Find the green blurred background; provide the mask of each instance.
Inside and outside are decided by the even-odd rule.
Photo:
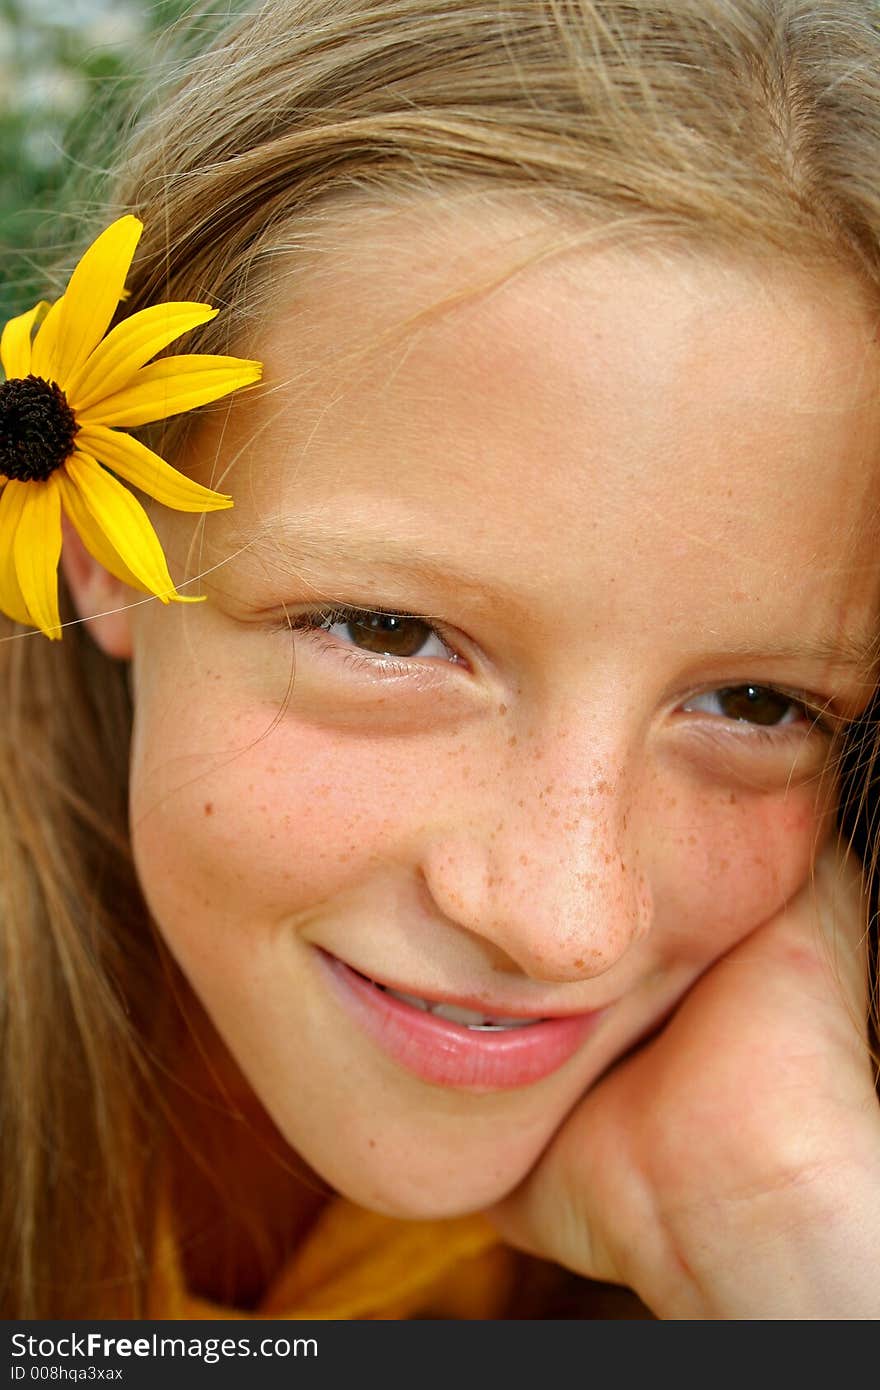
[[[77,242],[77,213],[95,192],[120,130],[124,115],[147,82],[154,41],[192,8],[192,0],[28,0],[0,0],[0,326],[13,313],[26,309],[46,288],[40,267],[57,247]],[[221,0],[213,13],[231,8]]]

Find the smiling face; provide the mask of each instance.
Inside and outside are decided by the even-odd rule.
[[[495,1201],[523,1177],[580,1095],[614,1059],[662,1020],[698,975],[800,887],[830,818],[819,787],[832,725],[868,703],[868,673],[829,655],[871,637],[877,605],[876,535],[869,528],[880,411],[880,367],[870,311],[847,279],[710,259],[583,249],[536,264],[489,292],[460,296],[460,289],[489,281],[522,225],[501,213],[491,227],[450,214],[447,229],[408,213],[393,237],[349,231],[345,256],[282,304],[260,348],[267,386],[201,427],[189,469],[234,493],[235,509],[212,516],[194,553],[210,602],[196,609],[147,603],[130,611],[136,723],[132,757],[132,827],[138,871],[158,925],[248,1083],[294,1149],[339,1191],[369,1207],[404,1216],[454,1215]],[[360,979],[473,1011],[466,1018],[533,1020],[495,1030],[441,1022]],[[156,521],[179,570],[188,555],[194,519],[166,513]],[[831,707],[818,727],[798,699]]]

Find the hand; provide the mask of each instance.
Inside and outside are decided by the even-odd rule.
[[[862,879],[857,860],[845,858],[835,840],[817,859],[815,877],[779,914],[753,932],[698,980],[660,1033],[603,1077],[570,1114],[526,1180],[487,1214],[510,1243],[591,1278],[630,1286],[653,1312],[662,1318],[880,1318],[880,1110],[866,1041],[867,965]]]

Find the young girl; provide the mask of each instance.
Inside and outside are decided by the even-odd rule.
[[[6,337],[0,597],[4,607],[0,906],[3,946],[3,1309],[5,1317],[878,1317],[880,1312],[880,1120],[867,1025],[878,977],[864,907],[872,850],[871,760],[877,646],[880,399],[880,28],[859,0],[498,0],[273,0],[224,31],[142,121],[61,307],[16,320]],[[60,614],[52,607],[62,512]]]

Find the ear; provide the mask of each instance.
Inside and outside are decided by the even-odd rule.
[[[89,632],[101,650],[109,656],[120,659],[130,659],[133,650],[132,635],[128,606],[135,597],[135,591],[111,574],[93,558],[65,515],[62,519],[63,535],[61,565],[74,605],[80,618],[87,619]]]

